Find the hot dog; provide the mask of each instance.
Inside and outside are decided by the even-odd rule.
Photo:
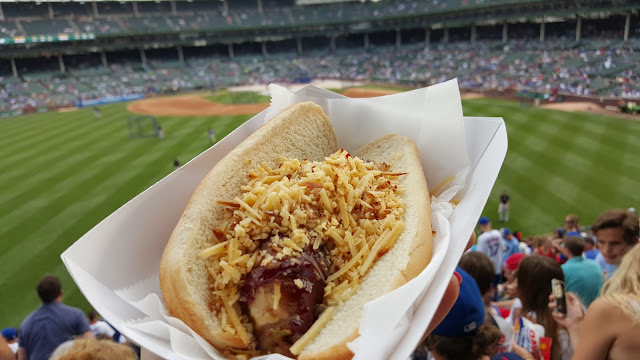
[[[179,318],[210,343],[230,356],[245,357],[273,352],[302,359],[349,358],[353,355],[345,345],[356,337],[363,304],[393,290],[418,274],[428,263],[431,256],[432,240],[428,191],[417,149],[407,137],[389,135],[373,141],[352,155],[339,147],[330,121],[314,103],[301,103],[288,108],[249,137],[212,168],[193,194],[165,249],[160,266],[160,285],[169,314]]]

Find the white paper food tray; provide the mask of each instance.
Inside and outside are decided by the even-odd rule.
[[[418,147],[430,190],[434,190],[441,183],[446,183],[432,200],[432,224],[436,232],[432,262],[419,276],[394,292],[366,305],[360,327],[360,338],[349,344],[357,359],[406,359],[418,343],[437,307],[452,274],[487,200],[507,151],[507,134],[502,118],[463,117],[456,80],[431,87],[373,99],[347,99],[340,95],[310,85],[292,94],[283,88],[272,87],[272,106],[246,122],[222,140],[124,205],[88,232],[64,252],[61,257],[72,277],[94,309],[131,340],[161,357],[169,359],[204,359],[219,358],[219,353],[178,319],[168,316],[162,300],[158,279],[160,260],[166,243],[193,191],[213,165],[269,119],[290,104],[311,100],[322,106],[333,122],[341,147],[351,151],[375,138],[388,133],[398,133],[411,137]],[[459,201],[458,206],[451,206],[451,199]],[[272,355],[268,358],[286,358]]]

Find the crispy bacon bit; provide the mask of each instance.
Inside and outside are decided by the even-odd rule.
[[[240,204],[235,203],[226,201],[217,201],[218,204],[230,207],[236,208],[240,208]]]
[[[318,184],[308,182],[304,182],[306,183],[301,184],[310,188],[323,188],[323,186]]]
[[[391,249],[387,248],[386,248],[381,250],[377,253],[378,257],[382,257],[384,255]]]
[[[352,157],[352,155],[348,153],[344,156],[347,158]]]
[[[224,233],[222,229],[215,227],[217,228],[212,229],[212,231],[214,235],[218,240],[218,241],[222,241],[226,238],[225,237]]]
[[[436,230],[434,229],[432,229],[432,235],[435,236],[436,234]]]
[[[382,172],[381,175],[386,176],[398,176],[405,175],[408,173],[406,172],[400,173],[386,172]]]

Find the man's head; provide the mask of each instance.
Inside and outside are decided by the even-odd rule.
[[[607,263],[615,265],[619,265],[623,257],[633,246],[637,244],[640,230],[637,216],[632,212],[619,209],[612,209],[604,212],[598,217],[592,226],[592,230],[597,240],[598,247],[604,258]]]
[[[582,254],[585,248],[585,242],[583,238],[578,236],[568,236],[563,239],[563,246],[562,251],[564,255],[568,258],[578,257],[582,256]]]
[[[502,228],[501,231],[502,235],[505,240],[511,240],[513,237],[509,228]]]
[[[564,226],[567,231],[579,231],[579,221],[577,216],[573,214],[570,214],[565,217],[565,226]]]
[[[484,253],[472,251],[464,254],[461,258],[459,263],[459,267],[466,271],[472,278],[474,278],[483,297],[485,304],[490,303],[494,290],[492,286],[495,275],[495,269],[492,262]]]
[[[593,238],[589,236],[588,236],[584,238],[584,244],[585,244],[584,248],[584,252],[586,252],[592,250],[595,246],[595,242]]]
[[[62,294],[62,290],[61,283],[59,278],[53,275],[47,275],[38,283],[37,288],[37,292],[42,302],[46,304],[51,303],[57,300]]]
[[[87,315],[90,323],[92,323],[92,324],[98,320],[98,315],[96,311],[94,310],[92,310],[88,312]]]
[[[489,218],[485,216],[481,216],[478,222],[478,226],[480,230],[480,231],[485,232],[489,231],[493,228],[491,228],[491,223]]]

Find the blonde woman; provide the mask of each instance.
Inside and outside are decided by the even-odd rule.
[[[568,313],[565,317],[554,310],[553,316],[555,320],[569,331],[574,352],[574,359],[586,360],[595,359],[638,359],[640,352],[640,297],[640,246],[635,245],[624,257],[617,271],[603,286],[600,297],[591,304],[585,314],[581,303],[574,294],[568,292],[566,297]],[[551,294],[549,308],[555,310],[555,298]]]

